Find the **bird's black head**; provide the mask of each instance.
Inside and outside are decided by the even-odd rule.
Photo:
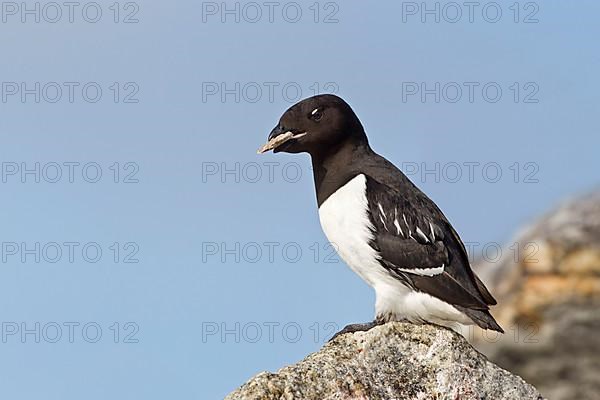
[[[367,142],[364,130],[358,118],[350,107],[344,100],[337,96],[329,94],[324,94],[311,97],[303,100],[290,107],[281,117],[278,124],[272,131],[268,137],[269,141],[258,151],[261,153],[272,149],[276,152],[285,152],[292,153],[307,152],[312,155],[329,152],[332,148],[349,141]]]

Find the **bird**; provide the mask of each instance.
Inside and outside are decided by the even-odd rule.
[[[286,110],[268,136],[268,141],[257,152],[309,153],[311,160],[320,223],[324,233],[343,261],[375,290],[375,317],[372,322],[349,324],[334,336],[351,332],[364,331],[391,321],[401,321],[416,324],[435,324],[459,331],[463,325],[476,325],[482,328],[503,333],[503,329],[489,312],[490,306],[498,304],[493,296],[471,268],[466,249],[459,235],[436,204],[424,193],[398,168],[371,148],[364,128],[357,115],[346,101],[334,94],[321,94],[301,100]]]

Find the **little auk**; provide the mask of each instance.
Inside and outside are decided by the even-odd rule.
[[[326,94],[303,99],[286,111],[268,137],[268,142],[257,152],[262,153],[268,151],[294,153],[306,152],[311,156],[320,223],[325,234],[345,263],[375,290],[376,298],[374,322],[348,325],[337,334],[366,330],[389,321],[405,321],[418,324],[431,323],[458,330],[461,325],[477,325],[481,328],[504,332],[489,312],[489,305],[495,305],[496,301],[471,268],[465,247],[458,234],[435,203],[413,184],[397,167],[371,149],[362,124],[350,106],[338,96]]]

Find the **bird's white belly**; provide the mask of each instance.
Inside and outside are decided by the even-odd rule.
[[[368,214],[368,200],[366,194],[366,176],[361,173],[331,195],[319,208],[320,223],[325,234],[344,262],[376,291],[376,316],[392,320],[406,319],[413,322],[431,322],[453,327],[455,322],[472,323],[470,319],[449,304],[427,294],[413,291],[388,272],[379,262],[380,254],[369,244],[373,238],[373,227]]]

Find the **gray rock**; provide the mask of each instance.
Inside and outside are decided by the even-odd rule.
[[[392,322],[368,331],[342,335],[326,345],[318,352],[310,355],[297,364],[285,367],[275,373],[262,372],[227,396],[227,400],[313,399],[324,400],[376,399],[461,400],[543,399],[537,390],[519,377],[504,370],[489,361],[472,347],[462,336],[448,329],[429,325],[413,325],[405,323]]]

